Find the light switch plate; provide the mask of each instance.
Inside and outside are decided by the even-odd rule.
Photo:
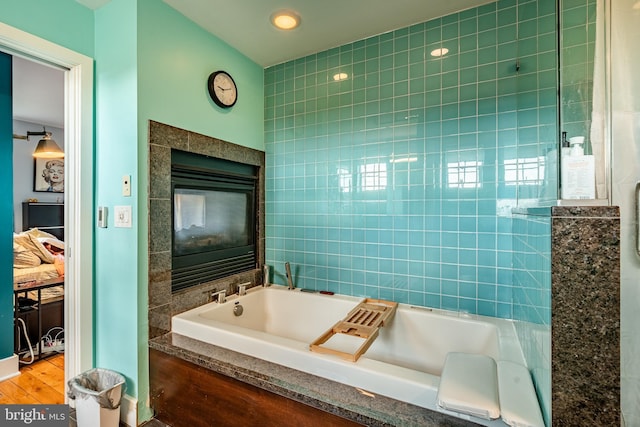
[[[114,226],[124,228],[132,228],[132,210],[130,205],[125,206],[114,206]]]
[[[122,178],[122,195],[126,197],[132,196],[131,195],[131,179],[130,175],[123,175]]]
[[[107,228],[108,209],[107,207],[99,206],[98,208],[97,221],[98,227],[103,228]]]

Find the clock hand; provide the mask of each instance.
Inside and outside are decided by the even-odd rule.
[[[224,88],[218,85],[217,86],[218,88],[224,91],[229,90],[228,88]]]

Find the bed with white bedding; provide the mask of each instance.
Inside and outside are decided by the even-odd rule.
[[[14,300],[16,329],[14,350],[20,357],[21,363],[31,363],[36,358],[61,351],[57,348],[47,347],[47,343],[56,342],[64,339],[64,243],[52,235],[36,228],[19,233],[14,233],[13,240],[14,262],[13,274]]]
[[[14,233],[13,239],[14,261],[13,276],[14,290],[18,290],[23,286],[59,279],[61,285],[41,290],[41,303],[45,304],[63,299],[64,295],[64,243],[52,235],[36,228],[19,233]],[[37,294],[34,290],[24,296],[31,300],[37,300]]]

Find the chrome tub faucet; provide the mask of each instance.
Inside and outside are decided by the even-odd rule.
[[[217,292],[213,292],[211,295],[210,301],[212,302],[216,302],[220,304],[222,304],[226,302],[226,290],[222,290]]]
[[[293,284],[291,271],[290,264],[291,263],[287,262],[285,264],[286,275],[288,284],[288,288],[289,290],[293,290],[295,288]]]
[[[247,287],[251,285],[251,282],[247,282],[238,285],[238,296],[242,296],[246,295],[247,289]]]

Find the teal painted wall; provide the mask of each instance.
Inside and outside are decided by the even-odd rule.
[[[12,286],[13,280],[13,254],[12,243],[13,221],[13,200],[11,196],[0,198],[0,281],[3,285],[0,292],[0,360],[10,357],[13,353],[13,290]],[[0,179],[4,184],[4,188],[12,188],[13,184],[13,145],[12,130],[13,126],[12,115],[12,60],[11,56],[0,52]]]
[[[148,307],[148,222],[147,199],[148,177],[148,121],[153,120],[260,150],[264,150],[263,124],[264,99],[263,94],[263,68],[223,42],[197,26],[163,2],[152,0],[138,0],[138,70],[138,150],[136,155],[138,167],[134,185],[138,190],[132,195],[138,199],[138,252],[137,281],[141,284],[138,288],[139,362],[139,401],[145,401],[148,390],[148,361],[147,355]],[[209,73],[222,68],[232,75],[238,87],[239,100],[231,110],[220,109],[209,99],[206,84]]]
[[[74,0],[2,0],[0,7],[0,21],[14,27],[70,49],[93,58],[94,44],[94,26],[93,11],[83,6]]]
[[[257,149],[263,149],[263,72],[262,68],[188,20],[164,3],[152,0],[113,0],[96,12],[96,206],[109,206],[112,215],[107,229],[96,229],[95,335],[96,365],[115,369],[126,376],[130,394],[140,399],[139,420],[147,419],[152,413],[145,406],[148,394],[148,332],[147,309],[148,305],[147,196],[148,173],[147,128],[151,119]],[[209,74],[217,69],[227,69],[238,83],[240,98],[233,110],[220,110],[208,97],[206,82]],[[117,205],[132,205],[133,228],[113,228],[113,208]],[[124,174],[131,175],[132,197],[122,197],[120,179]]]
[[[264,150],[263,119],[263,69],[219,39],[212,36],[164,3],[153,0],[140,0],[138,27],[138,66],[141,149],[146,149],[146,139],[147,121],[150,119],[260,150]],[[206,86],[208,75],[219,68],[228,71],[233,77],[238,87],[239,100],[231,110],[220,109],[210,100]]]
[[[129,0],[113,0],[96,11],[95,15],[96,135],[95,158],[95,200],[97,206],[107,206],[109,210],[108,228],[95,228],[94,335],[95,365],[121,372],[127,378],[127,393],[137,398],[139,392],[138,375],[139,354],[136,350],[141,339],[137,316],[138,306],[137,255],[137,222],[133,221],[133,228],[114,228],[114,206],[130,205],[134,214],[138,208],[135,197],[121,197],[121,177],[127,173],[135,183],[137,172],[137,43],[137,3]]]
[[[281,64],[265,70],[265,146],[267,155],[266,200],[266,258],[282,279],[286,260],[296,267],[299,286],[439,308],[507,318],[513,317],[512,232],[511,208],[518,205],[556,199],[554,169],[544,175],[545,154],[557,146],[557,72],[556,1],[502,0]],[[450,51],[444,58],[431,57],[431,51],[444,46]],[[334,81],[332,76],[340,71],[350,75],[345,81]]]

